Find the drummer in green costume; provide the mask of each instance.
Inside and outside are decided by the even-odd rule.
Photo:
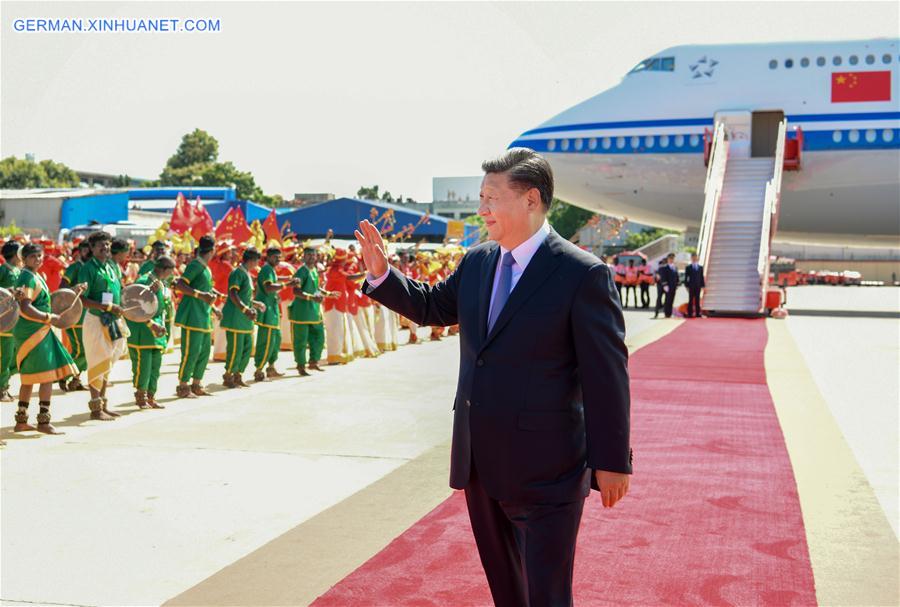
[[[165,283],[167,278],[174,272],[175,262],[169,256],[159,256],[154,261],[154,269],[150,272],[139,276],[134,284],[146,285],[155,293],[157,301],[157,313],[146,322],[127,321],[131,334],[128,339],[129,355],[132,363],[133,383],[135,390],[135,402],[139,408],[166,408],[155,400],[155,394],[157,389],[163,352],[168,342],[166,327],[167,301],[169,297],[169,290]]]
[[[21,380],[18,407],[15,417],[15,431],[37,430],[47,434],[63,434],[51,425],[49,412],[53,383],[77,373],[77,368],[72,358],[51,329],[51,323],[59,317],[51,312],[50,293],[46,283],[38,272],[43,260],[43,248],[38,244],[30,243],[23,246],[21,252],[24,264],[16,283],[22,294],[19,300],[20,316],[13,330],[17,350],[16,357]],[[28,424],[28,408],[34,385],[39,385],[39,408],[37,429]],[[80,286],[74,290],[79,294],[84,288]]]
[[[164,240],[155,240],[151,245],[151,250],[149,258],[140,265],[138,272],[139,276],[153,271],[155,267],[155,260],[160,257],[167,254],[167,246]],[[167,301],[166,326],[168,340],[172,340],[172,325],[174,317],[174,306],[172,298],[170,296]],[[174,271],[164,282],[167,287],[171,290],[175,279]]]
[[[175,325],[181,328],[181,362],[178,373],[179,384],[176,393],[179,398],[195,398],[199,396],[211,395],[201,384],[209,359],[211,347],[212,322],[211,315],[221,313],[212,306],[216,298],[212,283],[212,276],[207,263],[214,253],[215,243],[213,236],[204,235],[199,240],[194,259],[188,263],[182,275],[175,283],[175,290],[184,294],[176,312]],[[189,387],[188,380],[193,380]]]
[[[66,339],[64,343],[76,364],[79,374],[75,376],[66,384],[60,380],[60,388],[64,391],[86,390],[80,379],[80,374],[88,368],[84,350],[82,332],[84,317],[87,311],[83,309],[81,317],[76,325],[65,329],[64,334]],[[91,257],[90,246],[86,240],[82,240],[78,246],[73,260],[65,270],[61,281],[60,288],[72,289],[77,283],[80,270],[86,260]]]
[[[266,250],[266,263],[260,270],[257,278],[255,300],[265,304],[265,310],[258,313],[255,323],[258,327],[254,361],[256,369],[254,376],[254,381],[261,382],[267,378],[282,377],[283,373],[278,372],[274,366],[277,359],[281,344],[279,291],[288,284],[296,284],[294,279],[285,283],[279,282],[275,269],[281,258],[281,248],[277,246],[269,246]],[[264,374],[262,369],[268,365]]]
[[[250,273],[258,268],[261,255],[257,249],[251,246],[244,251],[241,264],[230,273],[228,283],[228,297],[223,307],[223,317],[220,324],[226,335],[226,350],[224,384],[226,388],[248,387],[242,377],[251,356],[253,336],[253,325],[258,313],[258,302],[253,301],[254,293],[253,280]]]
[[[317,250],[308,246],[304,250],[304,265],[297,270],[294,277],[299,283],[293,287],[294,299],[289,307],[289,319],[291,324],[293,352],[298,371],[301,376],[309,376],[306,370],[307,360],[307,350],[309,350],[309,369],[324,371],[318,364],[320,360],[325,338],[321,303],[326,295],[319,289],[319,279],[316,266]]]
[[[88,311],[83,320],[82,336],[87,365],[87,379],[91,397],[89,404],[92,419],[104,421],[113,420],[121,415],[109,409],[106,394],[109,376],[113,366],[127,351],[128,328],[122,316],[120,275],[115,263],[111,258],[111,236],[103,231],[95,231],[88,236],[88,242],[91,248],[91,258],[79,269],[78,282],[87,285],[81,299]]]
[[[12,331],[5,333],[0,333],[0,402],[10,402],[14,400],[9,391],[9,384],[11,376],[17,372],[17,367],[15,353],[15,341]],[[19,276],[22,260],[18,254],[22,245],[15,241],[10,241],[4,244],[1,253],[5,261],[0,267],[0,286],[10,291],[14,289]]]

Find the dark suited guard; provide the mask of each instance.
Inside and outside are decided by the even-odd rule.
[[[701,317],[700,304],[701,292],[705,285],[703,266],[699,264],[699,256],[695,253],[691,255],[691,264],[686,267],[685,272],[685,285],[688,290],[689,296],[687,317]]]
[[[465,490],[468,511],[478,549],[495,604],[506,607],[571,605],[575,544],[585,498],[592,487],[600,491],[604,507],[611,507],[627,493],[632,465],[629,444],[629,386],[623,315],[609,267],[553,232],[545,219],[553,196],[553,176],[548,162],[529,149],[513,148],[495,160],[485,162],[479,211],[492,241],[470,248],[451,277],[433,286],[413,281],[387,265],[381,234],[369,221],[362,221],[357,235],[369,273],[365,293],[418,324],[441,326],[460,324],[460,368],[455,401],[450,486]]]
[[[658,315],[661,306],[664,309],[665,317],[668,318],[672,316],[674,298],[677,287],[679,283],[679,276],[677,268],[674,263],[675,259],[675,255],[671,253],[667,256],[665,265],[661,262],[657,270],[658,292],[655,314],[653,314],[655,319]]]

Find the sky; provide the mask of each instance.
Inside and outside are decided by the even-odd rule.
[[[520,134],[569,107],[614,85],[640,60],[672,45],[898,37],[898,2],[666,2],[490,3],[96,2],[1,2],[0,10],[0,155],[54,159],[77,169],[155,179],[185,134],[201,127],[219,140],[220,157],[253,174],[265,192],[292,198],[295,192],[320,192],[352,196],[363,184],[422,201],[431,200],[432,177],[479,175],[481,161],[499,154]],[[219,32],[45,33],[14,31],[16,18],[95,18],[218,19]]]

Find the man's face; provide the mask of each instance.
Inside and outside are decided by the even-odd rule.
[[[85,245],[86,246],[78,246],[78,258],[83,261],[87,258],[90,252],[90,247]]]
[[[308,266],[311,266],[315,264],[317,259],[317,253],[313,251],[307,251],[304,255],[303,259],[305,264]]]
[[[667,263],[670,265],[674,264],[675,259],[674,256],[669,256],[667,259]]]
[[[694,264],[698,263],[698,257],[696,254],[692,254],[691,259]]]
[[[281,260],[281,253],[280,252],[276,253],[272,253],[267,256],[267,263],[273,266],[277,266]]]
[[[169,266],[167,267],[162,267],[157,270],[157,277],[161,280],[165,280],[169,278],[174,272],[174,267]]]
[[[95,242],[91,247],[92,255],[100,261],[106,261],[109,257],[111,244],[109,240],[101,240],[103,241]]]
[[[43,252],[38,252],[28,256],[24,260],[24,265],[29,269],[33,271],[37,271],[41,266],[43,262],[44,256]]]
[[[255,257],[248,260],[245,264],[248,270],[252,271],[258,268],[260,263],[260,257]]]
[[[480,204],[478,210],[478,214],[484,221],[490,239],[500,242],[508,238],[523,234],[527,235],[529,231],[529,200],[527,196],[527,192],[518,187],[511,185],[505,173],[487,173],[483,179],[480,194]]]
[[[114,261],[119,264],[124,264],[128,262],[130,252],[126,249],[117,253],[113,256]]]

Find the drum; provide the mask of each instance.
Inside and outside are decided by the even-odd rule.
[[[69,289],[59,289],[51,294],[51,309],[52,313],[60,317],[51,324],[56,327],[62,329],[67,329],[76,325],[81,318],[83,307],[80,297],[73,291]]]
[[[4,288],[0,288],[0,333],[10,333],[15,325],[19,317],[19,307],[12,292]]]
[[[158,313],[158,302],[157,295],[151,290],[149,286],[141,284],[131,284],[126,286],[122,289],[121,300],[121,306],[123,309],[123,316],[128,320],[135,322],[146,322],[152,319]]]

